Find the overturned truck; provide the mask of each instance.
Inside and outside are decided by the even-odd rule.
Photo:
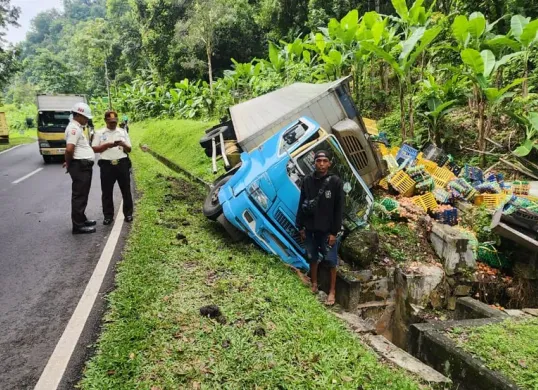
[[[329,150],[333,157],[333,171],[343,179],[346,198],[343,228],[347,233],[365,224],[372,208],[373,197],[369,189],[384,173],[385,167],[369,140],[365,125],[348,92],[347,78],[324,84],[297,83],[230,108],[231,120],[208,130],[200,142],[207,155],[213,157],[213,166],[216,171],[216,156],[220,153],[228,172],[215,181],[204,203],[203,212],[206,217],[219,221],[234,239],[246,234],[266,251],[277,255],[285,262],[301,269],[308,269],[304,251],[295,222],[302,178],[314,171],[314,155],[317,150]]]

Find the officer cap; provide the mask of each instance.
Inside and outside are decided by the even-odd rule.
[[[113,111],[114,110],[109,110],[105,112],[105,120],[118,122],[118,116],[117,112]]]

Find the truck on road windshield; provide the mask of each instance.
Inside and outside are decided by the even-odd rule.
[[[200,142],[206,153],[214,157],[219,148],[226,162],[230,142],[236,143],[235,148],[240,151],[240,161],[229,165],[229,172],[215,181],[204,203],[203,211],[205,216],[221,223],[233,239],[247,235],[263,249],[280,257],[284,262],[301,269],[308,269],[304,248],[295,222],[302,179],[314,171],[314,155],[317,150],[328,150],[332,156],[332,171],[338,175],[344,182],[345,202],[343,227],[347,233],[366,224],[373,205],[373,197],[369,189],[383,174],[386,169],[370,141],[363,121],[348,92],[346,78],[336,82],[325,84],[295,84],[230,108],[231,121],[212,128]]]
[[[77,103],[82,102],[86,103],[86,97],[82,95],[51,95],[41,94],[37,96],[37,106],[38,112],[37,119],[39,152],[43,157],[45,163],[51,163],[55,157],[63,158],[66,146],[65,137],[65,127],[69,124],[72,107]],[[88,126],[85,130],[87,138],[91,140],[91,134],[93,130],[93,126],[90,121]]]

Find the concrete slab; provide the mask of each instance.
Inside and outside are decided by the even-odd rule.
[[[346,322],[351,328],[351,329],[357,333],[373,333],[375,330],[375,324],[371,321],[366,320],[361,318],[356,314],[351,313],[347,312],[340,313],[334,313],[336,316]]]
[[[382,336],[368,335],[365,338],[369,345],[380,355],[394,364],[418,376],[427,382],[433,383],[452,384],[451,380],[437,371],[430,367],[390,342]]]
[[[526,308],[522,311],[532,316],[537,317],[538,317],[538,309]]]

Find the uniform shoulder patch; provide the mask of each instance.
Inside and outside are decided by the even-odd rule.
[[[71,134],[74,135],[76,135],[76,131],[74,128],[72,131],[71,129]]]

